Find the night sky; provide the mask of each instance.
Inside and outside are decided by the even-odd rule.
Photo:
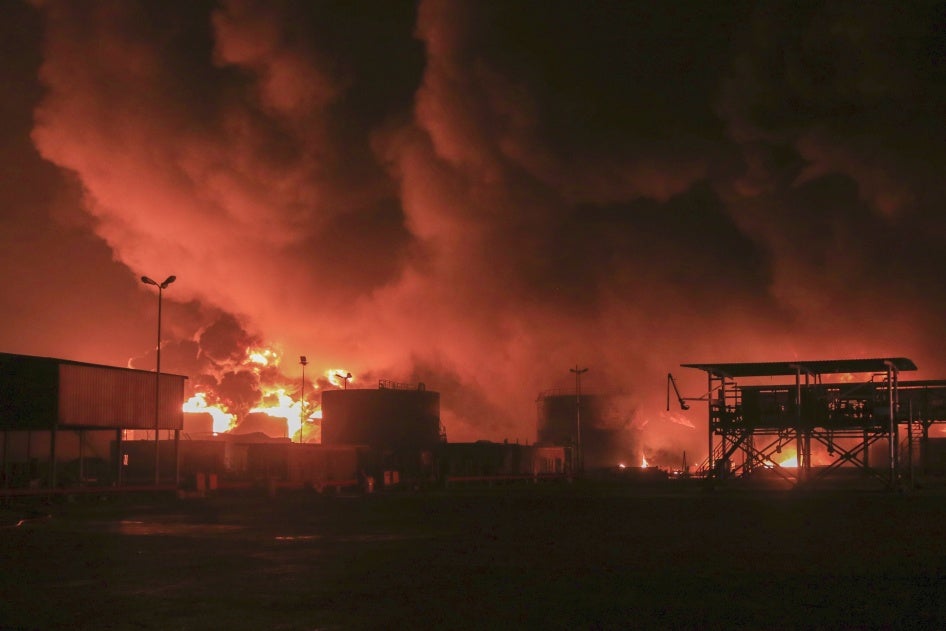
[[[265,383],[299,384],[298,355],[309,357],[308,377],[326,387],[325,371],[352,371],[352,387],[374,387],[378,379],[423,383],[440,393],[448,440],[535,440],[535,399],[540,390],[574,385],[570,367],[587,367],[583,389],[622,394],[615,422],[637,430],[644,451],[706,450],[705,407],[665,411],[665,373],[673,371],[686,394],[703,394],[706,376],[679,363],[907,356],[921,369],[903,378],[946,378],[946,177],[946,4],[930,2],[577,2],[500,0],[384,2],[7,1],[0,8],[0,351],[153,369],[157,299],[138,277],[179,277],[164,293],[162,369],[183,374],[235,410],[253,406]],[[280,365],[248,371],[246,349],[269,348],[281,355]]]

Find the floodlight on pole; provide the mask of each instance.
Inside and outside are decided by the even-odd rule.
[[[146,276],[142,276],[141,280],[144,284],[157,286],[158,291],[157,334],[156,360],[154,426],[155,431],[154,446],[154,484],[157,486],[160,480],[159,457],[159,424],[161,357],[161,332],[162,304],[163,290],[165,289],[176,280],[176,276],[172,275],[166,278],[163,282],[159,283]]]
[[[588,367],[580,368],[577,364],[575,368],[569,370],[575,374],[576,384],[576,427],[577,435],[576,439],[577,461],[578,472],[583,472],[583,457],[581,435],[581,421],[580,417],[581,393],[581,375],[588,371]]]
[[[345,375],[339,372],[335,372],[335,377],[343,380],[343,390],[347,390],[348,381],[352,378],[352,374],[348,371]]]
[[[302,367],[302,377],[300,401],[300,413],[301,417],[300,422],[300,445],[303,441],[303,432],[306,418],[305,409],[305,368],[308,363],[306,355],[302,355],[300,358],[300,364]]]

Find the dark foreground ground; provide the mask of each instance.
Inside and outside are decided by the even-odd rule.
[[[937,493],[701,491],[697,488],[590,488],[577,483],[567,486],[527,486],[381,495],[324,497],[313,493],[224,495],[198,500],[134,496],[18,502],[0,507],[0,629],[617,629],[946,628],[946,494]]]

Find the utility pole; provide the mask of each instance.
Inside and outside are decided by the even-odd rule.
[[[302,378],[300,400],[300,444],[303,444],[303,434],[306,416],[305,411],[305,368],[308,362],[307,357],[303,355],[304,356],[300,356],[300,364],[302,367]]]
[[[155,394],[154,425],[155,430],[154,449],[154,484],[158,487],[160,480],[159,455],[159,421],[160,399],[161,353],[161,326],[163,290],[176,280],[176,276],[172,275],[165,279],[161,284],[146,276],[142,276],[141,280],[144,284],[155,285],[158,289],[157,334],[156,363]]]
[[[581,368],[577,365],[569,371],[575,374],[576,384],[576,451],[577,469],[578,473],[583,473],[584,467],[584,463],[582,447],[581,432],[581,417],[580,413],[581,399],[581,375],[589,370],[587,367]]]

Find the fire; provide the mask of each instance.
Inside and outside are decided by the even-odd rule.
[[[250,410],[250,412],[260,412],[276,418],[284,418],[287,422],[289,436],[293,437],[301,431],[303,410],[301,401],[295,401],[282,389],[276,389],[264,394],[262,404]],[[305,415],[306,419],[321,418],[321,411]],[[266,401],[275,398],[275,403],[269,405]]]
[[[213,429],[214,433],[224,433],[231,429],[235,421],[235,415],[228,413],[218,406],[212,406],[207,403],[205,393],[201,392],[196,394],[186,401],[183,406],[183,411],[191,413],[209,413],[213,420]]]
[[[650,465],[649,464],[645,456],[642,454],[640,467],[642,468],[646,468]]]
[[[255,406],[250,409],[249,413],[264,413],[273,418],[286,419],[289,438],[299,440],[303,428],[303,441],[319,441],[319,423],[304,423],[305,420],[322,418],[317,404],[294,399],[288,392],[294,392],[295,388],[285,385],[291,381],[278,370],[281,358],[280,354],[268,345],[246,347],[244,357],[234,369],[245,374],[251,372],[256,376],[255,384],[261,391],[261,396]],[[212,391],[198,392],[184,404],[183,411],[195,413],[208,413],[212,416],[214,433],[225,433],[234,429],[242,420],[228,410],[226,405],[219,403],[212,404],[207,402],[219,399]],[[339,369],[325,372],[331,382],[343,388],[346,376],[350,381],[350,373]],[[305,392],[318,390],[319,385],[309,382]],[[241,408],[240,414],[245,413],[245,408]]]
[[[785,451],[780,462],[776,463],[770,460],[764,465],[768,468],[773,468],[776,464],[781,467],[788,468],[796,468],[798,465],[796,452],[792,450],[785,450]]]
[[[246,361],[253,364],[263,367],[279,364],[279,356],[276,352],[269,348],[248,348],[246,352]]]

